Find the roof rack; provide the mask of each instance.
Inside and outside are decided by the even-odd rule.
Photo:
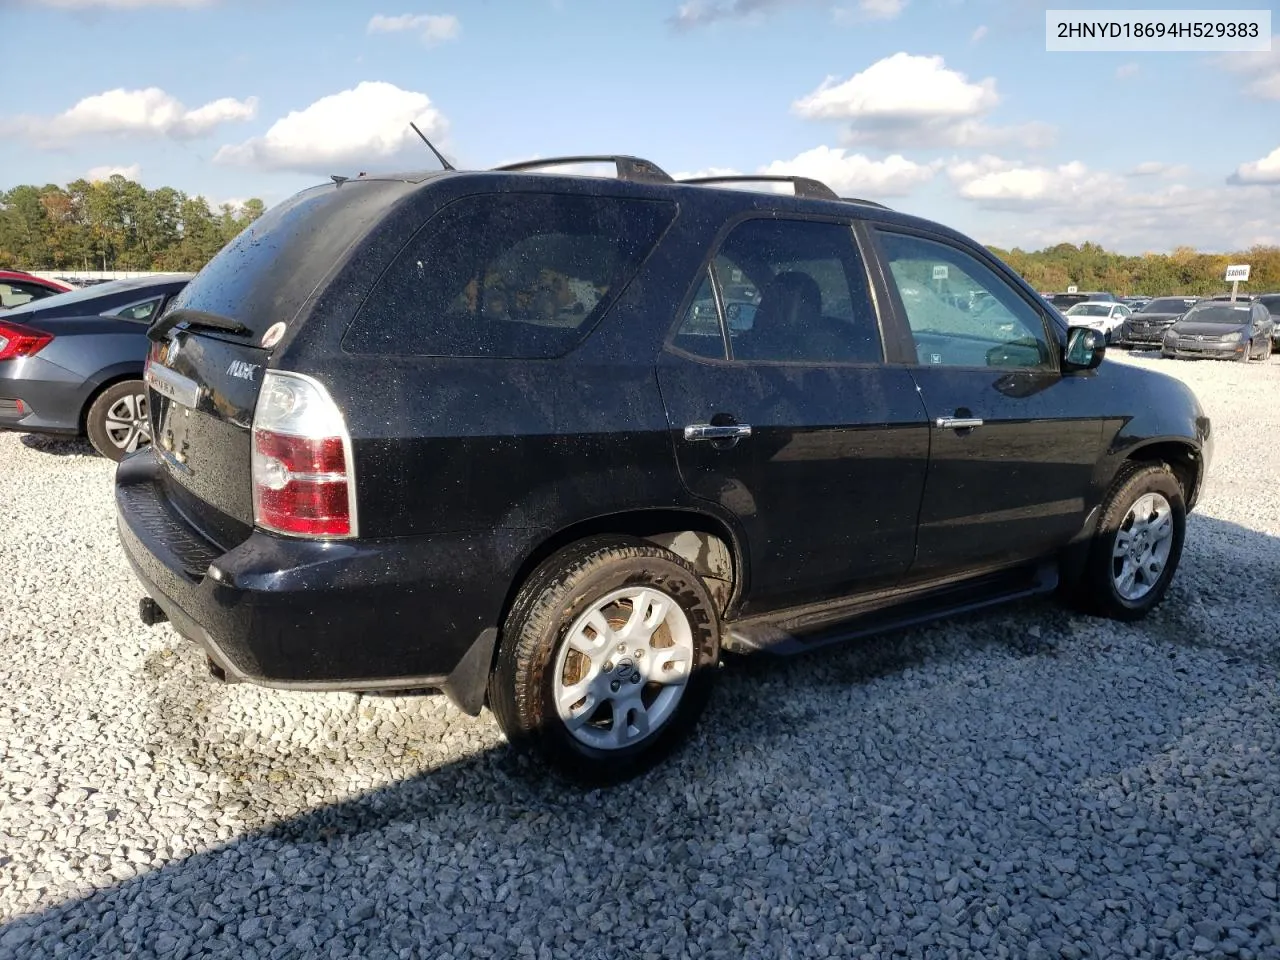
[[[844,197],[840,199],[846,202],[855,203],[887,210],[890,209],[887,205],[874,201],[864,199],[851,197]]]
[[[683,179],[679,183],[711,185],[725,183],[774,182],[784,182],[793,184],[795,197],[830,200],[842,199],[827,185],[815,179],[799,176],[759,174],[761,175],[740,175],[699,177]]]
[[[655,164],[644,159],[626,155],[585,155],[548,158],[518,162],[493,168],[494,170],[513,172],[586,163],[614,163],[618,180],[650,183],[671,183],[675,182],[671,176]]]

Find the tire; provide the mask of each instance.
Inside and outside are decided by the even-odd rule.
[[[1239,359],[1239,362],[1248,363],[1253,359],[1254,349],[1254,343],[1251,339],[1246,345],[1246,347],[1243,353]]]
[[[719,621],[713,601],[698,574],[678,555],[638,539],[594,538],[566,548],[541,565],[522,586],[505,621],[495,665],[489,679],[488,703],[511,745],[539,753],[557,773],[583,784],[601,785],[625,781],[648,770],[679,746],[690,734],[709,697],[719,659]],[[661,665],[662,674],[683,675],[683,683],[663,683],[649,678]],[[609,626],[607,638],[586,620],[593,617]],[[662,621],[652,625],[664,599],[668,605]],[[636,618],[637,602],[644,604],[647,621]],[[583,691],[583,698],[570,702],[575,686]]]
[[[1269,338],[1265,340],[1262,353],[1260,358],[1264,363],[1269,361],[1273,351],[1273,341]]]
[[[1167,465],[1130,462],[1122,468],[1106,497],[1079,593],[1081,604],[1091,613],[1122,621],[1135,621],[1143,618],[1162,600],[1177,569],[1185,537],[1186,509],[1182,488]],[[1143,522],[1142,514],[1149,510],[1160,517],[1144,530],[1145,536],[1133,542],[1133,530]],[[1144,557],[1159,564],[1158,571],[1143,561]],[[1126,580],[1124,573],[1135,567],[1138,573]],[[1116,556],[1131,541],[1131,552]]]
[[[150,427],[147,418],[146,388],[142,380],[128,380],[111,385],[99,393],[88,409],[85,420],[87,437],[98,454],[117,462],[128,454],[150,443]]]

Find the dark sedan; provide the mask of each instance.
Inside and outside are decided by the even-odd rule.
[[[1256,302],[1267,308],[1275,325],[1272,336],[1273,348],[1280,349],[1280,293],[1258,295]]]
[[[1272,337],[1275,323],[1266,307],[1253,301],[1236,302],[1209,300],[1197,304],[1169,328],[1164,337],[1161,354],[1167,358],[1203,358],[1231,359],[1246,362],[1255,359],[1267,360],[1272,352]]]
[[[149,441],[145,388],[142,379],[148,346],[147,327],[189,281],[191,274],[169,274],[111,282],[54,296],[0,314],[0,430],[87,436],[97,451],[115,461]]]
[[[1163,297],[1152,300],[1140,309],[1134,312],[1120,332],[1120,344],[1127,346],[1159,346],[1163,343],[1165,333],[1177,320],[1200,300],[1195,297]]]

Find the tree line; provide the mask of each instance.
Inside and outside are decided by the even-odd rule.
[[[203,196],[193,196],[166,186],[151,191],[118,173],[101,182],[80,179],[65,185],[21,185],[0,193],[0,268],[23,269],[196,271],[212,258],[226,243],[263,213],[264,203],[255,198],[238,205],[222,204],[214,211]]]
[[[168,186],[150,190],[118,174],[101,181],[77,180],[63,187],[22,185],[0,193],[0,268],[195,271],[264,211],[263,201],[253,198],[238,206],[223,204],[213,211],[203,196],[192,196]],[[1280,291],[1280,247],[1256,246],[1245,251],[1217,254],[1180,246],[1168,254],[1121,255],[1088,241],[1080,246],[1064,243],[1034,252],[989,248],[1042,292],[1059,292],[1074,284],[1082,291],[1103,290],[1119,295],[1212,294],[1228,288],[1222,278],[1229,263],[1251,263],[1251,281],[1243,288],[1249,292]]]
[[[1280,292],[1280,246],[1258,246],[1231,253],[1203,253],[1189,247],[1178,247],[1168,254],[1146,253],[1135,257],[1109,252],[1097,244],[1087,242],[1079,246],[1065,243],[1034,252],[988,247],[1042,293],[1063,292],[1072,284],[1082,291],[1104,291],[1119,295],[1211,295],[1228,290],[1230,286],[1223,280],[1228,264],[1251,264],[1250,282],[1241,285],[1242,293]]]

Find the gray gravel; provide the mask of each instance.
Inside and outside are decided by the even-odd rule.
[[[731,662],[697,741],[649,778],[606,792],[564,788],[506,749],[490,717],[466,718],[439,699],[294,694],[212,684],[199,657],[166,628],[149,630],[136,623],[137,589],[115,545],[108,465],[79,444],[0,435],[0,956],[471,957],[890,956],[953,957],[1280,956],[1280,695],[1280,367],[1133,359],[1187,378],[1214,418],[1219,446],[1207,494],[1189,529],[1187,553],[1167,603],[1146,624],[1125,626],[1067,614],[1048,602],[1029,603],[786,662]]]

